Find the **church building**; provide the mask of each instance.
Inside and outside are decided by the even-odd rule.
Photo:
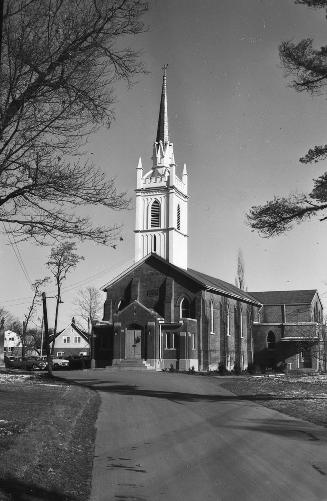
[[[167,102],[167,78],[164,70],[157,131],[153,147],[152,167],[145,172],[140,158],[136,171],[135,263],[102,288],[106,293],[103,321],[94,324],[96,366],[141,367],[159,370],[173,368],[179,370],[217,370],[220,366],[229,370],[244,370],[255,361],[255,339],[260,338],[258,331],[263,302],[259,293],[253,295],[233,285],[189,268],[188,263],[188,173],[185,163],[181,173],[177,168],[174,155],[174,146],[169,137]],[[261,339],[258,346],[262,349]]]

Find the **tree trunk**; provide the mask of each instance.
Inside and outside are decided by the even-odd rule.
[[[58,317],[59,310],[60,294],[61,290],[60,289],[60,283],[61,282],[57,281],[57,298],[56,302],[55,321],[53,337],[54,335],[53,340],[51,352],[52,356],[54,353],[55,343],[57,331]]]
[[[46,352],[48,367],[48,373],[51,377],[52,375],[52,361],[50,353],[49,335],[48,328],[47,306],[46,303],[46,295],[43,291],[42,295],[43,309],[44,333],[44,336]]]

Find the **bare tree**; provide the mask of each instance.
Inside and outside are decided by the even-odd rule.
[[[42,244],[48,241],[75,237],[92,240],[98,243],[109,243],[116,237],[118,228],[95,225],[89,219],[74,210],[87,205],[100,206],[116,210],[127,208],[129,204],[124,193],[118,193],[113,179],[107,179],[84,155],[88,137],[101,126],[109,127],[114,117],[114,88],[118,81],[124,81],[130,86],[136,75],[143,71],[138,52],[127,47],[132,38],[146,30],[141,18],[147,8],[146,0],[6,0],[4,10],[2,32],[2,47],[0,73],[1,88],[0,101],[0,219],[16,240],[33,239]]]
[[[36,307],[40,304],[41,294],[44,287],[49,281],[49,276],[42,279],[38,279],[32,284],[33,294],[32,300],[25,315],[24,316],[24,320],[19,329],[19,323],[16,322],[12,330],[15,330],[20,337],[22,344],[22,358],[25,358],[26,354],[28,350],[34,349],[35,345],[34,341],[36,340],[36,336],[30,336],[29,331],[29,325],[35,313]]]
[[[288,196],[276,197],[262,205],[251,207],[248,216],[248,221],[251,227],[259,232],[263,236],[269,237],[280,234],[292,228],[294,224],[299,223],[317,216],[323,221],[327,219],[327,171],[314,180],[312,192],[305,194],[292,194]],[[285,41],[279,46],[280,60],[285,70],[286,76],[291,78],[290,85],[296,92],[307,92],[312,95],[327,95],[327,46],[314,48],[312,38],[306,38],[297,43],[293,41]],[[311,164],[327,158],[327,144],[312,147],[299,161],[303,164]],[[327,8],[327,0],[298,0],[294,3],[305,5],[311,8]]]
[[[75,303],[78,307],[78,311],[79,315],[83,320],[85,324],[89,327],[89,322],[91,324],[100,317],[102,312],[104,300],[101,291],[94,287],[90,286],[83,289],[78,292],[77,298]]]
[[[80,260],[85,258],[76,254],[76,244],[72,242],[63,242],[52,248],[47,265],[55,280],[56,286],[56,304],[55,319],[52,348],[54,348],[54,344],[57,333],[59,306],[61,302],[61,290],[62,284],[67,277],[67,274],[75,268]]]
[[[4,308],[5,307],[0,306],[0,319],[4,318],[4,324],[5,330],[7,325],[7,324],[11,322],[13,318],[10,312]]]
[[[240,248],[238,252],[237,263],[237,272],[235,280],[235,284],[239,289],[244,290],[245,290],[245,266],[243,254],[241,249]]]

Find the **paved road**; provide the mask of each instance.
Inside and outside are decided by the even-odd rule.
[[[271,501],[320,501],[327,500],[327,430],[263,407],[252,401],[239,399],[221,387],[222,379],[164,373],[138,372],[116,372],[108,370],[62,372],[63,376],[91,386],[100,392],[102,403],[98,418],[91,501]]]

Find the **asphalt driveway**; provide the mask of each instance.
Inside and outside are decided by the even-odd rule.
[[[100,392],[102,402],[97,422],[97,436],[94,462],[91,501],[228,501],[284,500],[291,501],[327,501],[327,429],[304,421],[295,419],[257,404],[254,398],[241,399],[221,387],[219,378],[166,373],[109,371],[105,370],[63,372],[58,375],[93,388]]]

